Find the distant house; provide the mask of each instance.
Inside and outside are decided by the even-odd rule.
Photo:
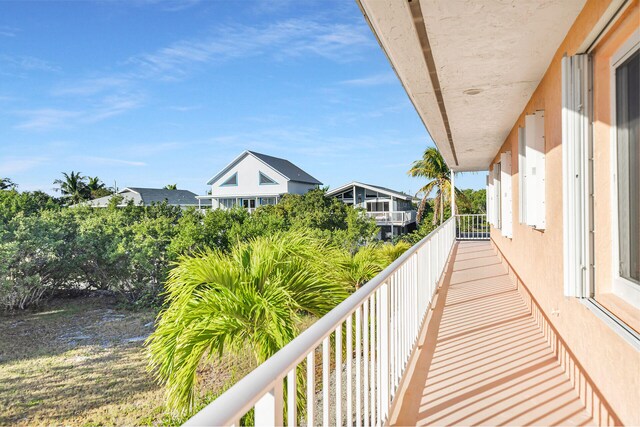
[[[413,206],[414,197],[405,193],[387,188],[359,182],[352,182],[327,192],[327,196],[338,198],[346,204],[362,208],[367,211],[367,215],[375,219],[377,224],[380,228],[380,238],[386,239],[415,230],[416,226],[416,211]]]
[[[272,205],[277,203],[284,194],[303,194],[312,189],[318,188],[322,183],[306,172],[288,160],[250,151],[245,151],[236,158],[208,181],[206,185],[211,185],[211,195],[196,196],[202,208],[206,207],[227,209],[237,206],[241,206],[251,211],[262,205]]]
[[[198,201],[195,193],[185,190],[172,190],[151,188],[131,187],[127,187],[117,193],[122,199],[117,206],[125,206],[131,203],[136,206],[149,206],[153,204],[166,202],[168,205],[184,207],[198,207]],[[115,195],[110,195],[81,203],[84,205],[94,207],[107,207],[112,199]]]

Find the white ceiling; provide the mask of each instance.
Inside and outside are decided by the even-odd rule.
[[[543,76],[555,53],[584,4],[586,0],[480,0],[418,0],[424,20],[458,161],[456,166],[436,99],[422,49],[407,0],[358,0],[365,14],[429,132],[450,166],[457,170],[486,170],[498,151]]]

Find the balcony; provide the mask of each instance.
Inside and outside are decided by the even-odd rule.
[[[404,254],[390,266],[188,421],[186,425],[240,425],[243,416],[252,410],[256,425],[443,425],[461,424],[466,425],[591,425],[594,420],[584,404],[590,402],[591,407],[606,405],[580,368],[528,293],[485,235],[474,233],[480,226],[468,226],[468,222],[485,221],[460,216],[448,220]]]
[[[416,213],[415,209],[410,211],[398,211],[374,212],[370,211],[366,212],[367,216],[374,219],[377,225],[385,225],[404,226],[411,223],[416,221]]]

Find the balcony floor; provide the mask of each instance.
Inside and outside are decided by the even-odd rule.
[[[488,242],[460,242],[455,249],[450,281],[441,288],[430,321],[419,337],[418,349],[411,360],[407,373],[409,380],[400,390],[389,422],[393,425],[592,425],[592,420],[547,343],[503,265]]]

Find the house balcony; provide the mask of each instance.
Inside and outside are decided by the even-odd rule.
[[[252,410],[256,425],[478,425],[588,425],[616,420],[606,403],[521,282],[487,237],[475,233],[475,240],[468,240],[469,222],[479,220],[459,216],[448,220],[404,254],[386,269],[188,421],[187,425],[240,425],[245,414]]]
[[[369,211],[365,213],[369,218],[373,218],[379,226],[389,225],[400,226],[405,226],[416,221],[416,216],[417,212],[414,210],[409,211],[399,211],[373,212]]]

